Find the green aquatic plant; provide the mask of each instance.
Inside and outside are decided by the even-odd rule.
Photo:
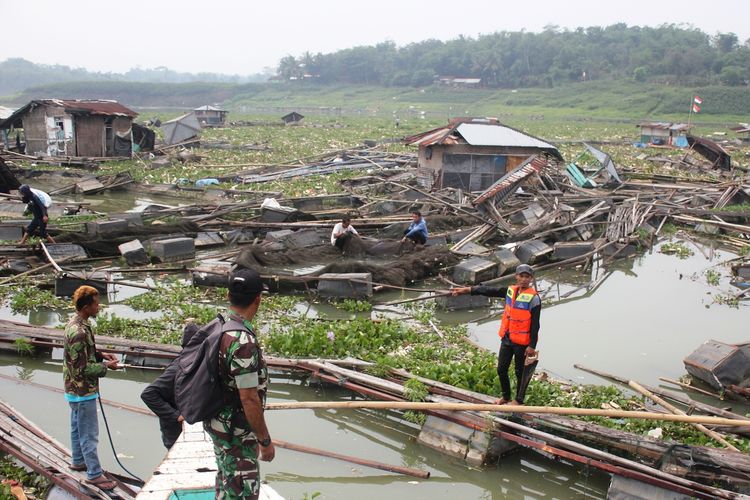
[[[14,288],[10,301],[11,310],[15,313],[28,313],[29,311],[36,310],[43,308],[56,309],[62,309],[70,306],[69,302],[61,298],[56,296],[50,290],[43,290],[33,285],[23,285]]]
[[[33,356],[35,352],[35,348],[31,341],[27,339],[23,338],[18,338],[14,340],[14,345],[19,355],[24,356]]]
[[[659,250],[662,254],[675,255],[681,259],[685,259],[693,255],[695,253],[681,242],[670,242],[662,245]]]
[[[342,309],[352,312],[368,312],[372,310],[372,305],[370,302],[366,301],[351,299],[345,299],[336,305]]]
[[[47,491],[52,484],[43,476],[35,473],[28,470],[17,462],[9,455],[0,452],[0,478],[18,481],[22,486],[26,494],[30,494],[37,498],[45,498]],[[16,498],[10,491],[10,486],[6,484],[0,484],[0,499],[5,500],[16,500]]]
[[[718,286],[720,282],[720,280],[721,274],[717,271],[710,269],[705,271],[706,280],[708,284],[714,286]]]

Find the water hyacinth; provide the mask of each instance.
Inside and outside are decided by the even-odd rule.
[[[327,333],[327,339],[332,342],[335,340],[335,333],[332,331],[330,329]]]

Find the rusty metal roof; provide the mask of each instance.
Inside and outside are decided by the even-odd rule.
[[[139,114],[114,100],[54,100],[44,100],[56,104],[60,104],[65,108],[67,112],[110,116],[122,116],[134,118]]]
[[[138,117],[138,113],[113,100],[73,100],[51,99],[37,99],[30,102],[17,110],[10,116],[4,120],[0,120],[0,128],[8,128],[12,126],[20,127],[20,118],[31,109],[40,106],[55,106],[64,108],[66,113],[75,114],[109,116],[122,116],[132,118]]]

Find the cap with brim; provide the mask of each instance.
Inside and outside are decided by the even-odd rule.
[[[231,295],[240,297],[245,296],[245,297],[257,295],[263,291],[268,289],[263,283],[260,276],[256,271],[249,269],[240,269],[230,274],[228,285],[228,290]]]
[[[518,274],[526,273],[532,276],[534,275],[534,273],[533,269],[530,265],[524,264],[520,264],[522,265],[517,266],[515,273]]]

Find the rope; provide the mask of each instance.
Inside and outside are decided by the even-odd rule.
[[[114,445],[104,408],[101,397],[101,394],[98,399],[100,408],[107,433],[109,442],[115,459],[119,466],[130,476],[141,483],[140,486],[144,486],[145,481],[136,475],[131,472],[123,465],[118,456]]]

